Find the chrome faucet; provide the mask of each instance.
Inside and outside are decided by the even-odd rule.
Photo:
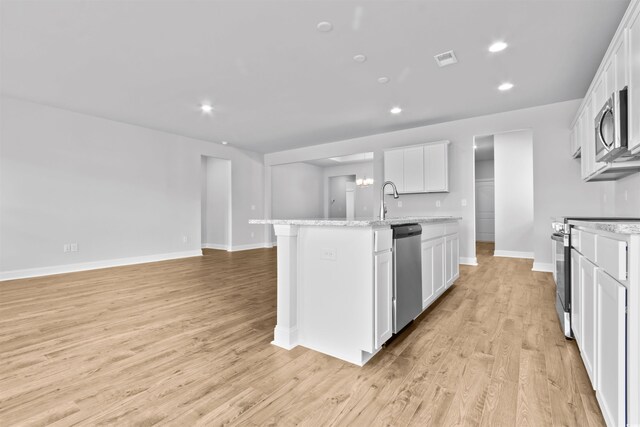
[[[381,192],[380,219],[384,221],[387,211],[387,210],[384,199],[384,190],[387,185],[391,185],[393,188],[393,195],[394,199],[398,199],[399,197],[396,187],[394,183],[390,181],[385,181],[381,188]]]

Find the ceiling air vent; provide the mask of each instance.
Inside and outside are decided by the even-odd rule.
[[[453,64],[458,62],[454,52],[452,50],[434,56],[434,58],[437,63],[440,67],[442,67]]]

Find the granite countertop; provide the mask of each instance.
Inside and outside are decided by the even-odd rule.
[[[640,219],[631,218],[628,220],[617,220],[613,221],[601,220],[570,220],[568,221],[570,225],[602,231],[620,234],[640,234]]]
[[[379,218],[363,217],[351,219],[327,219],[323,218],[307,219],[273,219],[265,220],[255,219],[249,220],[249,224],[295,225],[320,226],[336,226],[359,227],[364,227],[407,224],[420,223],[441,223],[454,222],[462,219],[461,217],[443,216],[415,216],[411,217],[391,217],[381,221]]]

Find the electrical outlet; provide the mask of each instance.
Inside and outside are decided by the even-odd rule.
[[[335,248],[323,248],[322,250],[321,259],[335,261],[337,257]]]
[[[255,205],[251,205],[251,209],[252,211],[255,210]]]
[[[67,243],[63,245],[63,252],[65,253],[69,253],[71,250],[71,245]]]
[[[439,208],[441,207],[441,202],[442,201],[438,200],[436,202],[436,207]]]
[[[363,207],[364,212],[365,211],[369,210],[368,209],[366,205],[364,206]]]
[[[183,243],[187,243],[188,241],[188,237],[186,235],[182,235],[182,239]]]
[[[467,206],[467,201],[466,199],[462,199],[461,202],[461,206]]]
[[[78,250],[78,244],[76,243],[71,243],[70,246],[70,251],[73,252],[78,252],[79,248]]]
[[[628,190],[625,190],[624,193],[624,200],[627,201],[628,201]]]
[[[398,201],[397,203],[398,207],[403,207],[403,203],[402,201]]]
[[[255,234],[254,232],[251,232],[251,237],[253,238]]]

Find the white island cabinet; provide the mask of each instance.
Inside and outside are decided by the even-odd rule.
[[[393,281],[394,275],[392,225],[420,223],[424,230],[422,251],[423,291],[433,289],[423,304],[423,309],[436,300],[459,275],[458,218],[448,217],[411,217],[409,218],[337,220],[330,219],[308,220],[250,220],[251,224],[273,224],[277,238],[278,261],[277,296],[277,320],[273,343],[288,350],[299,345],[363,366],[393,334]],[[429,251],[429,244],[436,250]]]

